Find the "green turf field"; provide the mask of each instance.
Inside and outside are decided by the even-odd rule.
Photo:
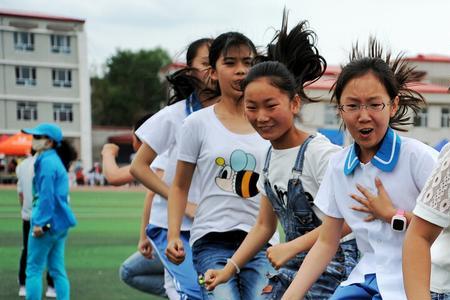
[[[71,298],[76,300],[103,299],[113,300],[118,299],[162,299],[131,289],[119,280],[118,271],[121,262],[136,250],[139,233],[139,227],[144,195],[144,192],[131,192],[119,190],[120,191],[71,191],[71,202],[79,223],[77,227],[70,231],[66,247],[66,264],[71,286]],[[18,291],[17,276],[20,251],[22,241],[20,211],[17,199],[17,193],[13,190],[0,190],[0,299],[20,299],[17,295]]]

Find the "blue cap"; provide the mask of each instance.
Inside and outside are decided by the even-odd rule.
[[[44,135],[48,137],[52,140],[59,144],[62,141],[63,137],[60,127],[55,124],[49,123],[42,123],[33,128],[28,128],[22,129],[22,132],[33,135]]]

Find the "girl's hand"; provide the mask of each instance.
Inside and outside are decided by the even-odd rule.
[[[380,179],[377,176],[375,179],[375,184],[377,188],[378,195],[374,195],[365,188],[358,184],[357,185],[357,189],[365,196],[363,197],[353,194],[350,195],[353,199],[359,202],[363,206],[353,206],[352,209],[357,211],[364,212],[370,215],[363,220],[369,222],[378,219],[382,220],[390,224],[392,217],[396,214],[396,210],[393,205],[391,200],[384,187]]]
[[[112,155],[113,157],[117,157],[119,151],[119,147],[115,144],[111,143],[108,143],[104,145],[101,152],[102,156]]]
[[[43,228],[39,226],[34,226],[33,229],[32,236],[35,237],[41,237],[44,233]]]
[[[176,239],[169,240],[166,249],[165,253],[169,260],[173,263],[178,265],[180,264],[184,261],[185,257],[185,253],[183,243],[180,238],[176,238]]]
[[[290,259],[296,255],[296,253],[292,253],[292,249],[288,243],[280,243],[282,244],[275,245],[268,248],[266,252],[266,255],[268,259],[274,268],[277,270],[281,267]]]
[[[205,286],[208,291],[210,291],[214,290],[216,286],[220,284],[228,281],[233,275],[233,273],[227,272],[225,267],[224,269],[218,270],[209,269],[205,274]]]
[[[138,248],[139,252],[145,257],[149,259],[154,259],[152,245],[148,239],[141,239],[140,241],[139,239]]]

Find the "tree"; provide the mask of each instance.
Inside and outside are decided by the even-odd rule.
[[[158,75],[160,69],[171,62],[170,58],[166,51],[160,48],[156,48],[151,50],[141,50],[137,52],[133,52],[128,50],[119,50],[106,61],[106,71],[104,77],[95,77],[91,78],[92,95],[92,116],[93,124],[98,125],[108,125],[131,126],[137,117],[145,113],[154,112],[158,111],[161,103],[166,101],[166,96]]]

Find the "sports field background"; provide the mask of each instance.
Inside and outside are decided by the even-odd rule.
[[[66,264],[71,286],[71,298],[76,300],[103,299],[113,300],[120,299],[146,299],[154,300],[162,298],[145,294],[131,288],[120,281],[118,274],[120,264],[136,250],[139,234],[139,228],[144,196],[144,191],[131,191],[119,189],[104,191],[71,191],[71,203],[78,220],[78,226],[70,230],[68,240],[66,244]],[[5,189],[0,187],[0,299],[19,299],[18,294],[17,274],[22,240],[22,227],[17,194],[14,188]]]

